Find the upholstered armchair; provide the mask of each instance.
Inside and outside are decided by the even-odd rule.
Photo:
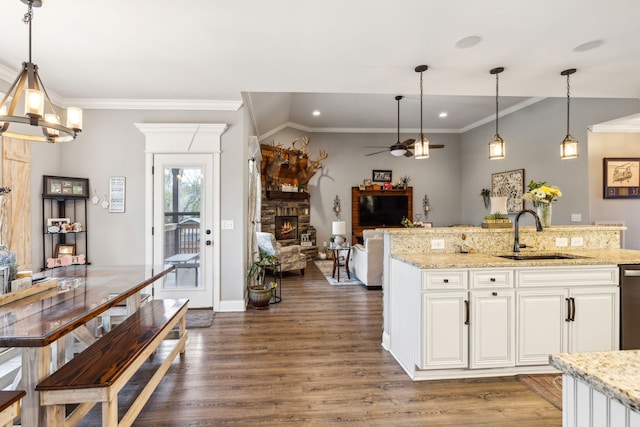
[[[281,263],[281,272],[299,270],[303,276],[307,262],[306,255],[300,252],[300,246],[298,245],[282,246],[276,242],[274,235],[272,233],[262,232],[256,232],[259,251],[268,255],[277,255]]]
[[[353,247],[351,253],[352,260],[351,266],[356,277],[368,288],[379,288],[382,286],[383,266],[383,232],[374,230],[363,230],[363,244],[358,244]]]

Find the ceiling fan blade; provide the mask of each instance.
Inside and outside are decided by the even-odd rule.
[[[388,145],[387,147],[383,146],[361,146],[364,148],[387,148],[388,150]]]
[[[431,149],[435,149],[444,148],[445,146],[441,144],[429,144],[429,148]]]
[[[411,138],[400,143],[405,147],[409,147],[413,145],[415,141],[415,139],[411,139]]]
[[[407,152],[403,155],[406,157],[413,157],[413,153],[411,151],[407,150]]]
[[[386,150],[380,151],[372,153],[367,154],[364,156],[370,156],[382,153],[383,153],[390,151],[388,149]]]

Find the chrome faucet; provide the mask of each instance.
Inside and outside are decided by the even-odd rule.
[[[517,213],[515,218],[514,231],[514,245],[513,252],[520,252],[519,233],[519,219],[521,215],[527,212],[533,215],[535,220],[536,226],[536,231],[539,232],[543,231],[542,225],[538,216],[534,210],[528,209],[523,209]]]

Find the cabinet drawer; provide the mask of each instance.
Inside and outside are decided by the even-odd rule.
[[[496,288],[512,288],[514,283],[514,274],[512,268],[507,268],[503,269],[486,269],[470,270],[470,288],[473,289]]]
[[[446,289],[467,289],[467,270],[424,270],[422,273],[422,290],[431,290],[435,289],[439,290]]]
[[[571,286],[579,286],[596,285],[601,286],[606,285],[617,286],[619,275],[617,266],[573,266],[571,267],[546,267],[524,268],[516,270],[516,284],[517,288],[538,287]]]

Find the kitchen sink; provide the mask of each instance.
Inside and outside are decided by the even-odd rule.
[[[551,260],[572,259],[576,259],[585,258],[585,257],[574,255],[557,253],[547,254],[535,254],[516,254],[502,255],[498,255],[499,257],[514,260]]]

